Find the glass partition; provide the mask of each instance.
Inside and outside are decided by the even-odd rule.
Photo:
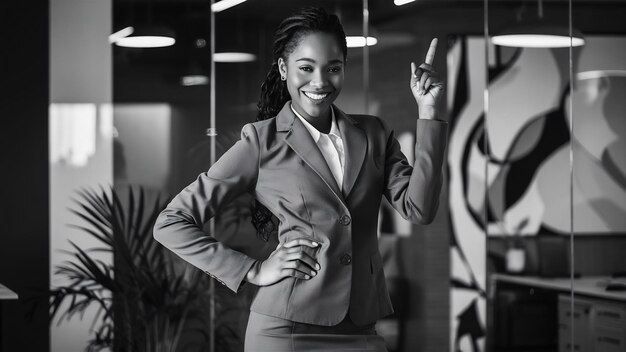
[[[48,128],[49,162],[49,196],[50,216],[49,229],[50,289],[66,288],[58,292],[56,298],[66,297],[59,308],[50,327],[49,350],[58,351],[83,350],[93,337],[91,330],[99,330],[106,326],[97,316],[98,304],[87,304],[81,316],[86,321],[94,321],[94,325],[84,324],[76,314],[70,319],[59,319],[62,314],[72,311],[72,285],[75,281],[68,271],[58,270],[69,262],[76,262],[76,248],[84,249],[98,247],[100,243],[82,230],[79,226],[86,226],[86,222],[70,210],[80,209],[77,202],[81,197],[81,190],[94,189],[112,184],[113,178],[113,143],[112,72],[111,47],[107,40],[112,21],[111,1],[85,2],[70,0],[50,1],[49,41],[50,45],[49,67],[50,71]],[[111,253],[99,252],[90,256],[104,265],[112,263]],[[110,298],[110,294],[103,293],[101,297],[104,301]],[[31,123],[38,123],[35,117]]]
[[[626,105],[623,98],[626,88],[626,52],[624,48],[626,27],[622,21],[616,27],[611,20],[616,4],[607,4],[600,12],[604,23],[595,28],[588,22],[576,19],[574,23],[588,31],[585,45],[574,52],[573,89],[568,99],[568,110],[572,145],[570,157],[572,161],[571,182],[572,248],[570,248],[571,292],[567,295],[559,295],[559,348],[566,350],[614,351],[626,348],[626,272],[626,259],[623,254],[626,250],[626,205],[625,160],[623,156],[616,158],[617,153],[623,154],[624,146]],[[588,6],[576,4],[575,9],[589,10]]]
[[[564,323],[559,314],[559,298],[570,292],[572,261],[569,257],[573,239],[570,230],[570,154],[571,150],[568,99],[571,89],[570,63],[578,48],[571,48],[569,37],[569,8],[567,3],[532,1],[511,6],[489,1],[487,8],[487,36],[491,39],[483,50],[485,59],[484,117],[482,123],[474,133],[475,148],[472,157],[482,161],[482,177],[478,177],[479,190],[472,201],[486,235],[487,309],[487,350],[498,351],[521,350],[562,351],[569,337],[563,330]],[[496,45],[498,40],[511,38],[511,34],[532,34],[530,42]],[[562,35],[563,43],[546,43],[538,35]]]
[[[446,199],[449,190],[446,184],[442,191],[441,205],[433,222],[427,226],[415,225],[405,220],[385,201],[381,207],[379,247],[385,259],[385,271],[393,305],[396,312],[392,317],[381,319],[377,324],[377,329],[384,336],[390,351],[434,351],[447,350],[450,343],[450,314],[449,211]],[[439,39],[433,65],[445,83],[449,25],[460,12],[453,6],[435,2],[418,2],[397,6],[390,2],[371,1],[370,6],[370,34],[378,39],[378,44],[369,48],[370,74],[369,113],[383,118],[393,129],[403,152],[411,164],[415,156],[414,151],[417,115],[417,106],[409,88],[410,65],[412,61],[418,65],[424,61],[427,50],[433,38]],[[442,103],[442,119],[447,119],[447,107]]]

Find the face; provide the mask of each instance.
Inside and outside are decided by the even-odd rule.
[[[278,63],[280,74],[286,78],[287,87],[295,110],[308,120],[328,117],[330,113],[330,108],[342,89],[344,77],[344,56],[339,45],[332,35],[319,32],[313,32],[302,37],[295,49],[286,59],[279,58]]]

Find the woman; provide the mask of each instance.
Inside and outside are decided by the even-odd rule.
[[[258,121],[244,126],[239,140],[210,169],[175,197],[158,218],[154,230],[155,239],[235,292],[246,281],[260,287],[252,304],[245,345],[246,351],[340,351],[344,349],[385,351],[384,341],[376,335],[374,327],[377,319],[393,312],[386,287],[377,240],[377,217],[383,194],[404,217],[418,223],[429,223],[435,215],[442,179],[441,172],[448,125],[438,119],[437,102],[442,92],[442,86],[430,69],[436,44],[434,39],[425,64],[418,67],[411,63],[410,86],[419,108],[416,141],[416,159],[412,168],[401,152],[393,131],[378,117],[346,114],[332,104],[342,89],[347,52],[344,31],[337,17],[317,8],[308,8],[284,20],[276,32],[274,46],[274,63],[262,87]],[[223,206],[245,192],[249,192],[279,219],[278,234],[279,246],[263,261],[258,261],[221,243],[201,230],[202,225],[215,215]]]

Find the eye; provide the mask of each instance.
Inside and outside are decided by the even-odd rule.
[[[332,73],[338,73],[342,71],[342,67],[340,66],[333,66],[329,68],[328,71]]]
[[[305,72],[311,72],[314,70],[309,66],[301,66],[299,69]]]

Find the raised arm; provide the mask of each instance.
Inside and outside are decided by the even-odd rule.
[[[439,112],[439,105],[443,90],[443,84],[432,67],[438,39],[433,39],[426,55],[425,62],[419,66],[411,63],[410,87],[418,107],[419,117],[416,128],[415,160],[412,168],[408,163],[393,132],[383,123],[387,138],[385,165],[385,196],[396,210],[405,218],[415,223],[426,224],[432,222],[438,208],[440,191],[443,181],[443,170],[444,156],[447,143],[447,122],[441,120]]]
[[[429,224],[434,218],[438,208],[440,191],[443,181],[442,169],[445,158],[445,151],[447,140],[447,123],[439,120],[426,120],[418,119],[416,129],[415,158],[412,168],[409,164],[405,156],[400,150],[400,146],[393,132],[384,124],[387,135],[387,142],[385,160],[385,188],[384,195],[393,207],[406,219],[419,224]]]

